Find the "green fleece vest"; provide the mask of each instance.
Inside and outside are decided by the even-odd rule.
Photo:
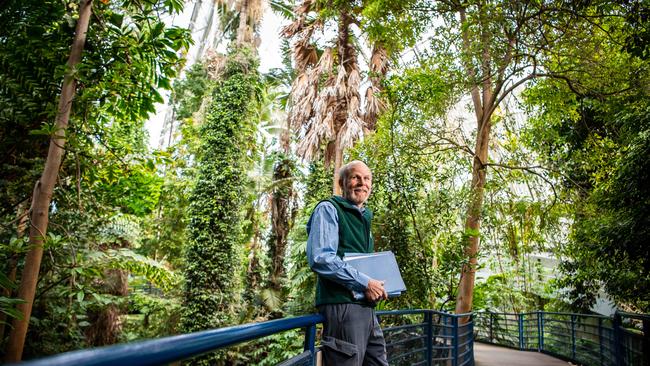
[[[363,214],[354,206],[342,197],[337,196],[333,196],[325,201],[330,202],[336,209],[338,217],[339,235],[339,242],[337,255],[342,258],[345,253],[370,253],[374,252],[374,243],[370,233],[370,228],[372,217],[372,212],[367,208]],[[352,303],[370,305],[366,300],[355,300],[349,289],[333,281],[318,276],[316,295],[316,305],[329,304]]]

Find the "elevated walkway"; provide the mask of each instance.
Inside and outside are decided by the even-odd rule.
[[[520,351],[504,347],[497,346],[476,342],[474,345],[474,354],[475,366],[567,366],[569,363],[539,352],[529,351]]]

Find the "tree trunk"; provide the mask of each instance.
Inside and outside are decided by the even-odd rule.
[[[468,259],[468,263],[464,264],[461,273],[461,277],[459,285],[456,306],[456,312],[457,314],[470,312],[472,308],[473,292],[479,245],[479,237],[481,214],[484,195],[484,188],[486,180],[486,172],[484,164],[487,163],[489,138],[490,137],[491,123],[488,117],[481,125],[477,137],[472,171],[471,200],[468,210],[465,228],[468,241],[465,250],[465,254]]]
[[[333,185],[333,195],[342,195],[342,188],[339,184],[339,171],[342,165],[343,157],[343,148],[341,147],[340,136],[337,136],[337,141],[335,142],[334,155],[334,162]]]
[[[478,83],[472,87],[470,92],[477,122],[477,133],[472,170],[472,177],[470,203],[468,208],[465,229],[468,238],[465,248],[466,261],[461,270],[461,276],[459,284],[455,310],[457,314],[470,312],[472,309],[473,293],[479,246],[481,213],[483,203],[486,178],[486,167],[491,126],[491,117],[494,110],[494,104],[491,73],[490,68],[490,53],[487,47],[487,40],[489,36],[487,29],[484,25],[481,31],[481,65],[482,79],[477,77],[477,73],[473,66],[468,62],[464,65],[472,82]],[[466,11],[462,6],[459,10],[459,16],[463,27],[462,32],[463,52],[470,56],[472,48],[471,44],[472,40],[466,27]],[[462,321],[466,322],[470,318],[463,318]]]
[[[241,0],[241,8],[239,12],[239,23],[237,33],[237,43],[241,45],[242,44],[250,44],[252,40],[252,30],[249,26],[249,9],[248,11],[249,4],[249,0]]]
[[[271,215],[272,221],[271,235],[269,243],[271,262],[271,288],[278,292],[282,291],[283,280],[286,276],[284,262],[286,251],[288,234],[291,227],[290,206],[291,197],[293,196],[293,187],[291,182],[293,165],[291,161],[288,157],[284,156],[278,161],[274,171],[274,182],[283,182],[275,188],[272,199]]]
[[[43,245],[48,226],[50,203],[64,151],[65,140],[65,132],[67,128],[73,99],[76,91],[76,81],[72,73],[68,72],[64,77],[55,125],[56,129],[50,141],[49,149],[42,176],[35,186],[32,202],[31,222],[29,242],[31,249],[27,255],[17,296],[27,302],[16,306],[23,315],[23,320],[14,320],[5,358],[6,363],[17,362],[21,360],[30,317],[33,304],[43,251]],[[80,6],[79,11],[79,16],[67,66],[67,70],[73,70],[80,61],[84,46],[92,9],[92,0],[84,0]]]
[[[89,345],[96,347],[114,344],[119,342],[122,329],[122,322],[121,317],[124,312],[124,307],[117,304],[110,304],[105,307],[92,311],[88,312],[88,319],[91,324],[85,331],[86,339]],[[107,294],[123,297],[128,297],[128,271],[117,269],[104,270],[104,278],[101,284],[101,292]],[[131,245],[126,244],[121,247],[127,248]]]
[[[287,124],[280,136],[280,141],[282,152],[274,168],[273,179],[275,188],[273,192],[271,203],[271,232],[268,242],[271,265],[269,276],[270,280],[268,286],[272,291],[278,294],[284,294],[286,273],[285,266],[285,258],[289,232],[293,224],[293,219],[291,209],[291,202],[294,196],[293,177],[294,162],[289,157],[291,152],[290,143],[290,120],[287,118]],[[278,318],[283,316],[282,312],[275,311],[271,314],[271,318]]]
[[[246,288],[244,291],[244,297],[247,303],[248,309],[248,315],[252,315],[256,317],[256,308],[255,299],[259,292],[262,281],[262,277],[260,269],[261,264],[260,263],[259,252],[261,248],[260,242],[260,238],[262,234],[260,231],[259,220],[256,214],[258,211],[259,202],[257,203],[253,203],[249,210],[250,217],[253,235],[248,258],[249,261],[246,273]]]
[[[337,195],[341,195],[343,189],[339,185],[339,170],[343,164],[343,160],[342,131],[348,115],[348,102],[347,97],[343,98],[339,97],[335,114],[335,119],[334,126],[335,130],[334,153],[333,159],[334,163],[333,186],[333,194]],[[353,66],[357,62],[356,57],[353,53],[352,47],[349,43],[350,24],[352,20],[348,12],[342,11],[340,15],[337,40],[339,53],[338,63],[344,67],[348,76]],[[346,80],[346,90],[350,87]]]

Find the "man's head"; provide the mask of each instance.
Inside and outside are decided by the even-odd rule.
[[[339,184],[343,193],[343,197],[360,207],[365,203],[371,193],[372,183],[372,173],[366,164],[361,161],[355,160],[341,167],[339,174]]]

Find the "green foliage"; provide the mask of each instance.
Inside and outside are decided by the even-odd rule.
[[[9,320],[14,319],[22,319],[22,313],[18,311],[15,307],[18,304],[26,302],[20,299],[12,298],[4,296],[0,296],[0,313],[5,314],[6,318],[4,318]],[[17,287],[15,283],[8,277],[5,274],[0,272],[0,289],[4,289],[13,290]],[[9,324],[11,323],[8,321],[1,322],[5,324]]]
[[[182,66],[181,55],[189,43],[188,31],[166,26],[159,16],[161,11],[180,12],[180,0],[95,2],[83,62],[74,70],[64,69],[78,11],[75,1],[7,1],[0,11],[0,200],[0,284],[4,290],[16,287],[5,275],[15,262],[20,270],[27,243],[18,231],[16,213],[26,208],[48,146],[63,72],[72,72],[79,80],[63,162],[54,194],[42,268],[25,355],[29,358],[88,346],[96,314],[107,309],[128,310],[120,340],[128,341],[213,328],[284,314],[312,314],[316,275],[306,266],[306,222],[317,203],[331,194],[332,171],[315,162],[303,178],[285,154],[266,154],[277,147],[273,115],[285,106],[286,97],[260,86],[256,58],[249,49],[232,50],[216,81],[211,79],[204,65],[194,64],[172,88],[172,122],[166,151],[148,152],[144,121]],[[452,308],[461,267],[469,261],[462,248],[469,235],[480,236],[479,271],[489,270],[488,279],[477,278],[473,308],[497,311],[566,310],[565,299],[575,308],[587,309],[602,287],[625,309],[650,311],[648,262],[650,119],[648,92],[647,6],[643,2],[617,3],[607,1],[573,4],[502,2],[462,2],[468,18],[461,24],[457,8],[445,2],[371,0],[361,3],[317,1],[306,22],[322,21],[326,29],[334,28],[344,11],[363,32],[353,32],[351,43],[364,37],[395,55],[417,44],[414,62],[401,66],[399,57],[391,60],[399,68],[382,86],[386,109],[375,130],[347,156],[365,160],[375,173],[370,206],[376,215],[372,230],[377,250],[394,250],[409,290],[399,298],[380,303],[379,308]],[[534,58],[537,72],[557,78],[522,85],[529,122],[510,114],[513,104],[502,104],[493,117],[489,174],[479,230],[466,230],[463,222],[469,197],[468,173],[472,160],[471,128],[458,115],[465,91],[487,75],[481,56],[488,50],[491,76],[503,68],[507,86],[527,72]],[[268,213],[269,198],[290,195],[288,181],[300,190],[303,205],[289,238],[286,289],[274,287],[262,276],[277,253]],[[300,331],[289,331],[195,360],[199,363],[276,364],[302,351]],[[532,255],[552,253],[563,258],[563,277],[553,282]],[[289,63],[267,76],[269,83],[288,87],[295,75]],[[116,296],[114,273],[130,274],[130,296]],[[0,296],[0,313],[16,318],[16,298]],[[512,59],[505,56],[509,38],[524,17]],[[470,47],[463,51],[462,30],[469,31]],[[288,16],[287,4],[271,3],[275,9]],[[541,158],[547,168],[531,168]]]
[[[246,49],[232,50],[219,80],[214,88],[204,123],[201,127],[202,151],[198,166],[197,181],[191,196],[189,233],[190,241],[186,251],[185,281],[182,324],[182,330],[186,332],[231,325],[235,308],[239,305],[237,275],[240,271],[241,257],[241,207],[244,198],[242,194],[247,184],[245,172],[250,165],[246,155],[250,148],[250,142],[255,126],[254,121],[250,118],[252,111],[251,101],[255,99],[258,80],[254,59]]]
[[[454,97],[437,71],[427,66],[405,70],[402,74],[387,81],[385,93],[391,107],[379,121],[376,133],[359,145],[351,154],[351,158],[358,158],[365,161],[373,171],[373,192],[368,203],[375,215],[372,232],[375,239],[376,250],[391,250],[395,253],[408,290],[405,294],[388,302],[387,306],[391,308],[431,308],[445,303],[454,293],[462,249],[458,232],[462,226],[458,219],[462,214],[462,207],[458,204],[465,193],[462,187],[457,187],[455,181],[464,168],[463,163],[453,152],[438,146],[431,135],[438,130],[435,118],[444,114]]]
[[[576,309],[588,309],[594,302],[602,288],[623,308],[648,312],[650,301],[647,295],[650,288],[650,278],[646,240],[649,215],[647,161],[650,125],[647,86],[649,78],[647,60],[619,48],[612,41],[626,37],[634,37],[634,33],[620,33],[607,34],[602,40],[601,51],[591,57],[607,55],[605,69],[591,69],[589,73],[580,74],[568,84],[549,80],[539,83],[527,93],[528,101],[536,115],[530,130],[529,145],[545,154],[549,164],[562,174],[559,178],[563,183],[562,195],[572,204],[570,240],[560,253],[565,259],[561,265],[563,276],[557,284],[569,288],[566,299]],[[578,69],[590,64],[589,58],[578,65]],[[613,77],[619,78],[615,85],[610,83]],[[563,99],[562,104],[557,104],[557,99]]]
[[[129,342],[141,339],[147,339],[178,334],[181,311],[181,304],[178,298],[167,298],[154,296],[144,291],[134,291],[129,296],[129,314],[127,317],[124,332],[125,341]]]
[[[0,179],[0,200],[3,204],[1,213],[3,221],[15,214],[14,209],[18,203],[29,198],[35,181],[39,175],[48,144],[48,135],[31,134],[30,131],[38,129],[45,123],[52,122],[61,78],[55,78],[55,70],[65,64],[73,29],[65,22],[66,9],[60,2],[48,1],[12,1],[4,3],[0,12],[0,23],[4,24],[0,32],[0,78],[0,168],[2,172]]]
[[[306,178],[306,183],[303,210],[298,218],[290,235],[288,260],[289,264],[289,284],[290,292],[286,307],[290,314],[308,314],[314,311],[316,280],[316,276],[308,266],[306,254],[306,245],[307,239],[306,224],[312,212],[320,201],[331,196],[331,187],[333,176],[333,171],[325,167],[321,161],[310,163],[309,174]]]
[[[3,225],[0,231],[1,242],[19,242],[10,239],[18,234],[15,217],[21,202],[29,204],[29,196],[40,173],[48,145],[64,72],[73,72],[78,81],[67,137],[66,150],[52,201],[48,237],[25,352],[25,358],[61,352],[86,346],[87,331],[93,324],[88,315],[100,309],[124,305],[124,299],[106,292],[112,279],[104,276],[115,268],[134,270],[170,290],[178,280],[161,264],[124,249],[139,242],[140,224],[136,219],[122,224],[109,220],[122,213],[145,217],[157,205],[162,183],[156,172],[155,157],[148,156],[144,121],[154,109],[154,103],[161,100],[157,88],[168,88],[180,65],[180,49],[189,45],[189,33],[178,28],[165,26],[159,15],[167,9],[178,13],[183,8],[178,1],[155,1],[95,2],[82,61],[75,70],[66,70],[65,66],[73,37],[78,7],[75,2],[45,1],[10,1],[4,3],[0,12],[1,29],[0,60],[0,140],[2,175],[0,183],[0,200],[4,203],[0,215]],[[20,272],[22,253],[2,246],[2,272],[7,273],[9,263],[16,259]]]
[[[101,268],[118,269],[125,270],[134,275],[143,277],[152,284],[165,291],[172,291],[178,289],[180,282],[180,278],[175,273],[170,271],[162,264],[149,258],[135,253],[128,249],[121,249],[117,250],[108,250],[100,252],[93,252],[89,253],[89,260],[102,262]],[[86,264],[86,266],[91,266],[92,262]]]
[[[300,330],[292,330],[275,334],[245,345],[246,348],[251,350],[241,355],[241,362],[248,364],[259,366],[270,366],[277,365],[288,359],[297,355],[303,352],[304,342],[304,333]]]
[[[164,151],[157,152],[157,161],[158,174],[162,174],[162,184],[160,188],[160,197],[153,212],[144,223],[144,236],[139,252],[156,259],[164,259],[176,269],[181,269],[184,265],[184,249],[187,242],[187,226],[189,222],[189,212],[190,198],[196,176],[196,161],[200,154],[200,134],[199,130],[201,107],[206,95],[210,95],[213,82],[209,78],[203,65],[199,63],[192,66],[185,74],[184,79],[175,81],[170,102],[173,111],[166,138],[168,146]]]
[[[365,1],[362,11],[362,26],[370,39],[383,45],[387,50],[391,54],[402,51],[404,48],[413,47],[420,35],[430,26],[428,17],[423,17],[418,8],[423,9],[427,6],[427,2],[416,0],[403,1],[377,0]]]
[[[518,273],[504,273],[491,276],[484,281],[477,283],[474,290],[473,306],[475,310],[486,310],[494,312],[513,312],[517,313],[544,309],[544,305],[540,298],[534,294],[524,291],[513,284],[513,279],[518,277]]]
[[[122,165],[112,164],[101,170],[93,171],[96,175],[89,178],[95,181],[95,188],[94,192],[97,198],[105,202],[109,202],[116,207],[120,208],[122,212],[139,216],[151,213],[158,203],[159,198],[163,181],[157,174],[154,165],[146,165],[134,164],[125,169]]]
[[[647,244],[650,207],[648,184],[648,155],[650,151],[650,124],[648,103],[645,107],[630,106],[632,110],[619,111],[614,119],[630,132],[617,136],[610,135],[612,148],[591,149],[593,158],[601,159],[602,164],[594,166],[589,181],[593,187],[577,211],[572,236],[572,245],[567,248],[570,261],[564,262],[562,268],[566,274],[565,283],[573,288],[571,298],[583,307],[591,303],[601,285],[618,302],[645,312],[650,310],[650,299],[647,294],[650,289],[649,254]],[[587,139],[593,138],[593,131]],[[607,152],[614,148],[614,154]],[[638,104],[636,99],[631,103]]]
[[[190,118],[199,110],[205,96],[210,94],[211,87],[206,68],[202,63],[196,63],[190,67],[183,79],[174,82],[173,92],[170,103],[172,103],[174,110],[174,119],[181,121]]]

